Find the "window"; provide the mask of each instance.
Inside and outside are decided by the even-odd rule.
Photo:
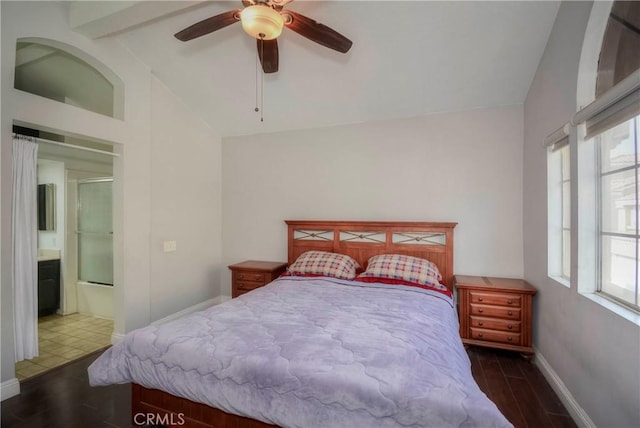
[[[636,310],[640,310],[640,293],[638,283],[638,254],[639,248],[638,209],[639,197],[638,131],[640,127],[640,116],[637,116],[603,132],[595,137],[598,146],[599,204],[599,225],[598,254],[600,268],[598,286],[598,292],[607,297],[629,306]]]
[[[596,96],[598,97],[640,68],[640,57],[638,53],[640,34],[640,3],[636,1],[615,1],[612,6],[601,47],[596,85]]]
[[[571,187],[570,174],[570,152],[568,136],[564,136],[550,145],[548,157],[548,230],[548,275],[564,285],[569,286],[571,259],[571,230],[570,191]]]
[[[579,221],[579,228],[574,228],[573,245],[577,249],[576,284],[579,291],[592,300],[640,326],[639,256],[640,235],[638,217],[639,190],[638,133],[640,129],[640,58],[637,54],[640,50],[640,1],[614,1],[608,10],[608,17],[601,42],[597,49],[597,75],[590,88],[583,87],[578,96],[581,105],[594,94],[595,99],[576,113],[570,121],[576,128],[577,142],[573,158],[579,166],[574,189],[579,189],[573,200],[577,205],[574,213]],[[592,65],[582,67],[586,81],[590,80]],[[587,48],[586,52],[592,62],[596,57]],[[590,43],[599,39],[589,36]],[[585,46],[589,46],[585,35]]]

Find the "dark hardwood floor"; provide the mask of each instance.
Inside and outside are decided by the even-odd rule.
[[[555,428],[568,427],[577,427],[562,403],[539,370],[533,363],[516,353],[477,347],[469,347],[467,351],[472,364],[472,373],[481,390],[494,402],[508,420],[516,427],[551,427]]]
[[[129,384],[93,388],[88,385],[87,368],[100,353],[97,352],[67,365],[27,380],[21,384],[21,394],[1,403],[1,428],[97,428],[130,427],[131,392]],[[472,372],[479,386],[516,427],[577,427],[560,401],[535,365],[517,354],[472,347],[467,350],[472,363]]]

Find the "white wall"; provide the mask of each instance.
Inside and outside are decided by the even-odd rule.
[[[19,392],[19,385],[15,379],[14,350],[13,319],[13,295],[11,285],[11,261],[7,254],[10,249],[11,235],[7,236],[7,232],[11,227],[11,206],[8,200],[11,193],[11,157],[6,155],[11,151],[5,148],[9,143],[4,140],[8,138],[3,132],[0,136],[0,399],[14,395]],[[0,6],[0,28],[5,19]],[[4,87],[4,77],[0,89],[0,95]],[[3,66],[0,70],[0,75],[6,70]]]
[[[174,95],[156,79],[152,77],[152,129],[151,178],[152,182],[151,197],[152,216],[151,229],[151,319],[156,320],[176,312],[176,307],[184,308],[220,295],[221,225],[221,159],[219,142],[212,138],[210,129],[202,122],[193,118],[193,113],[176,100]],[[165,253],[163,249],[163,241],[177,241],[177,251]]]
[[[123,155],[114,161],[114,201],[115,333],[124,333],[153,321],[155,316],[175,312],[215,296],[219,288],[219,276],[215,275],[220,266],[220,224],[215,219],[220,218],[219,193],[215,186],[220,176],[220,138],[211,130],[193,120],[185,120],[188,114],[177,99],[155,82],[150,70],[121,45],[117,38],[106,38],[93,41],[68,29],[67,3],[41,2],[1,2],[2,104],[1,143],[1,211],[2,299],[1,378],[3,382],[14,378],[12,329],[11,254],[11,131],[13,121],[45,131],[115,143],[115,151]],[[125,93],[124,120],[114,119],[13,89],[13,73],[16,38],[40,37],[54,40],[76,47],[104,64],[122,80]],[[180,257],[171,264],[173,271],[158,288],[152,282],[151,267],[156,265],[158,238],[156,225],[160,223],[158,209],[175,211],[167,221],[171,223],[171,235],[179,240],[178,255],[192,252],[199,265],[192,277],[188,272],[194,269],[193,259]],[[173,165],[170,175],[172,182],[183,190],[191,188],[197,181],[202,187],[211,184],[211,199],[199,199],[197,204],[192,196],[176,199],[176,189],[164,195],[161,188],[169,179],[158,179],[158,173],[165,173],[167,165]],[[178,141],[179,147],[167,149],[168,140],[162,135],[166,132],[175,135],[197,136]],[[195,233],[207,244],[208,254],[203,247],[189,245]],[[173,282],[173,296],[167,297],[168,282]],[[184,151],[178,162],[172,163],[179,149]],[[196,205],[202,214],[194,215],[189,208]],[[186,272],[187,281],[181,282],[182,272]],[[196,281],[207,281],[207,288]],[[160,298],[155,300],[156,290]]]
[[[575,278],[570,289],[547,278],[547,240],[546,151],[542,143],[545,137],[568,121],[576,110],[576,91],[581,50],[592,3],[588,2],[563,2],[524,106],[524,267],[525,278],[539,290],[534,309],[534,343],[575,399],[598,427],[636,427],[640,421],[640,332],[637,326],[579,294]],[[577,272],[577,254],[581,245],[572,246],[572,276]],[[573,207],[571,223],[573,227],[579,224],[578,211]],[[572,200],[573,206],[584,195],[574,194]],[[574,167],[571,179],[576,180],[579,173]],[[574,135],[572,149],[576,148]]]
[[[444,221],[458,222],[455,232],[455,273],[518,276],[523,275],[522,254],[522,150],[523,118],[522,105],[434,115],[409,119],[372,122],[346,126],[241,137],[225,138],[223,144],[223,260],[225,265],[252,258],[287,261],[285,219],[322,219]],[[230,294],[230,275],[224,271],[224,294]]]

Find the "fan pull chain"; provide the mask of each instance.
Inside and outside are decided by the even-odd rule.
[[[258,70],[259,64],[258,66],[259,60],[259,56],[257,52],[256,51],[255,64],[255,82],[256,86],[255,87],[255,107],[254,111],[257,113],[260,109],[258,107]]]
[[[264,122],[263,112],[264,98],[263,91],[264,93],[264,72],[259,64],[258,58],[264,58],[264,48],[263,46],[264,40],[261,36],[258,46],[259,51],[256,56],[256,76],[255,74],[256,82],[256,86],[255,113],[260,112],[260,121]],[[260,92],[260,107],[258,107],[258,92]],[[259,73],[258,69],[260,66],[260,73],[261,71],[260,82],[257,74]],[[259,81],[260,86],[258,89],[258,82]]]
[[[260,121],[264,123],[264,116],[263,118],[264,108],[264,71],[261,66],[261,68],[260,97],[261,97],[260,104]],[[264,39],[265,38],[261,37],[260,42],[260,48],[261,52],[260,57],[264,59]]]
[[[264,72],[262,72],[261,75],[261,92],[260,90],[261,96],[260,106],[261,118],[261,122],[265,121],[263,116],[264,110]]]

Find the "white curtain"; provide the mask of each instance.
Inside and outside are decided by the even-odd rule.
[[[38,355],[38,332],[37,319],[38,315],[37,274],[37,155],[38,146],[33,138],[19,137],[13,137],[13,208],[12,215],[13,237],[13,275],[14,315],[15,356],[16,362],[32,358]]]

